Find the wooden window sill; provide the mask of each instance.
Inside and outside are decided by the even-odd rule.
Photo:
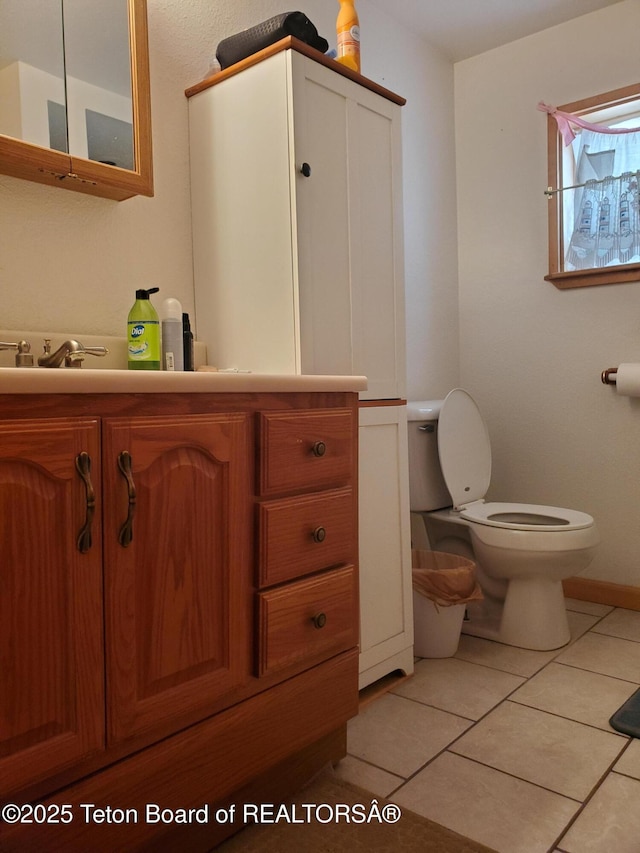
[[[604,285],[633,282],[640,282],[640,263],[619,266],[550,273],[543,278],[552,283],[559,289],[565,289],[589,286]]]

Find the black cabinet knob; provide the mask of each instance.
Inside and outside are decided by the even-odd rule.
[[[312,618],[313,623],[316,629],[322,629],[326,625],[327,619],[326,615],[323,611]]]
[[[312,534],[313,541],[316,543],[322,543],[326,538],[326,530],[323,526],[319,526],[315,528]]]
[[[309,177],[311,174],[311,169],[310,165],[306,162],[304,162],[301,167],[300,170],[301,174],[305,177]]]

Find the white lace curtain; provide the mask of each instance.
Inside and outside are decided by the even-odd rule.
[[[571,183],[579,186],[574,190],[566,190],[563,195],[565,239],[565,270],[576,270],[640,262],[640,229],[638,184],[640,175],[640,132],[617,136],[586,130],[582,130],[572,143],[570,149],[572,172],[564,171],[565,175],[573,174]]]
[[[555,117],[565,142],[563,161],[563,177],[562,201],[565,254],[564,271],[578,270],[640,262],[640,128],[616,126],[608,127],[591,124],[579,118],[540,103],[539,107]]]

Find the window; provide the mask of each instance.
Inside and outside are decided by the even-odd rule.
[[[549,166],[547,195],[549,199],[549,274],[544,278],[560,288],[640,281],[640,85],[614,91],[557,108],[539,107],[548,111],[548,144]],[[568,120],[563,114],[572,114]]]

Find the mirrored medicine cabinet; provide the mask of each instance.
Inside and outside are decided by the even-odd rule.
[[[146,0],[0,0],[0,173],[120,201],[135,195],[153,196],[149,68]]]

